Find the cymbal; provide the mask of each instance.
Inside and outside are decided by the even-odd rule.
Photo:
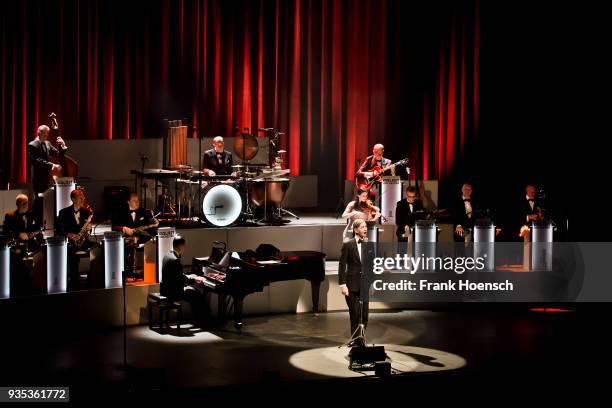
[[[240,159],[245,160],[249,160],[253,159],[256,155],[259,149],[259,145],[257,139],[254,135],[247,133],[240,133],[236,134],[236,138],[234,144],[234,152]]]

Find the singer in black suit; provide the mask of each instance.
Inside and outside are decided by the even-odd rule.
[[[225,150],[223,137],[218,136],[213,139],[213,149],[207,150],[203,156],[203,165],[204,171],[208,176],[223,175],[228,175],[232,174],[232,167],[233,161],[231,152]]]
[[[367,328],[369,305],[366,296],[362,296],[361,292],[362,282],[365,278],[362,274],[362,257],[361,249],[363,244],[363,240],[367,237],[367,225],[364,220],[358,219],[353,222],[353,229],[356,237],[343,243],[339,264],[339,285],[343,296],[344,294],[349,310],[351,335],[355,334],[359,324],[360,307],[359,300],[366,297],[363,301],[362,318],[363,323]],[[351,345],[358,346],[364,345],[361,339],[357,339]]]
[[[177,236],[173,241],[173,249],[164,256],[162,263],[162,280],[160,284],[160,293],[172,301],[177,301],[184,300],[190,303],[196,325],[203,328],[206,318],[209,313],[207,301],[202,290],[198,289],[198,285],[203,285],[204,278],[193,274],[188,275],[183,272],[183,266],[181,261],[181,257],[184,251],[186,243],[185,239]]]
[[[407,237],[402,235],[407,235],[406,227],[413,228],[418,216],[415,213],[423,214],[424,208],[421,200],[417,199],[417,191],[416,187],[410,186],[406,188],[405,195],[405,199],[397,202],[395,215],[397,228],[396,233],[399,242],[403,242],[407,241]]]

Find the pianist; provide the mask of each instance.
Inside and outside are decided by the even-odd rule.
[[[164,256],[162,263],[162,280],[160,286],[160,290],[161,294],[173,301],[178,301],[183,300],[188,302],[192,309],[194,325],[203,328],[205,324],[206,319],[209,314],[208,305],[205,297],[202,291],[197,287],[203,283],[204,278],[193,274],[188,275],[183,272],[183,267],[181,261],[181,257],[184,251],[186,243],[185,239],[177,236],[173,241],[173,249]]]

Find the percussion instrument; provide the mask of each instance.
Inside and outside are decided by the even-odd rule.
[[[214,185],[210,185],[204,190],[202,202],[202,212],[204,220],[211,225],[221,227],[232,225],[238,220],[242,211],[243,203],[242,197],[238,191],[234,186],[227,184],[218,184]]]

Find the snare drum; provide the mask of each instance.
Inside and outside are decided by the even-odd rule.
[[[222,227],[231,225],[238,220],[242,211],[243,204],[241,195],[233,185],[227,184],[217,184],[208,186],[203,192],[204,196],[202,200],[202,211],[205,221],[214,226]]]

